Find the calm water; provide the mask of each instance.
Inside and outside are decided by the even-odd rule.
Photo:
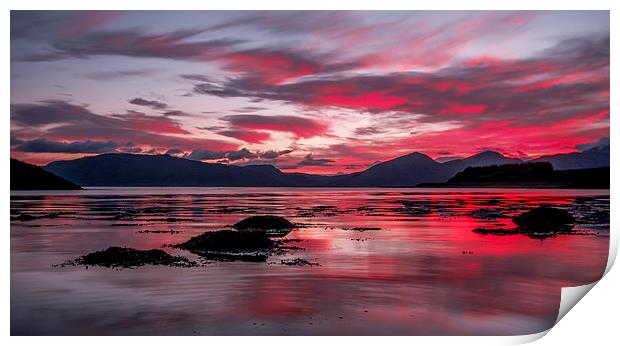
[[[346,335],[351,334],[496,335],[536,333],[551,327],[558,313],[561,287],[587,284],[600,278],[606,265],[609,243],[609,190],[443,189],[327,189],[245,188],[192,188],[124,189],[112,188],[70,192],[11,193],[11,217],[22,213],[37,215],[59,212],[59,218],[44,218],[31,221],[11,221],[11,334],[117,334],[130,335],[191,334]],[[111,245],[148,249],[183,241],[202,232],[221,229],[252,214],[278,214],[304,226],[285,236],[299,241],[287,243],[304,249],[269,258],[266,263],[212,262],[192,269],[151,266],[120,270],[90,267],[52,266]],[[577,235],[562,235],[541,240],[521,235],[500,236],[475,234],[471,230],[481,226],[494,227],[511,224],[509,217],[543,203],[567,208],[578,218]],[[304,258],[321,266],[292,267],[280,264],[282,259]],[[187,251],[164,248],[169,252],[197,259]],[[172,230],[179,233],[144,233],[148,231]],[[381,228],[360,231],[354,227]]]

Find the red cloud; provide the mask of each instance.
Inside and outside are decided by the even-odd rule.
[[[265,141],[270,139],[270,134],[266,132],[245,130],[226,130],[217,132],[220,135],[234,138],[253,144],[259,144]]]
[[[260,130],[267,130],[291,133],[300,138],[309,138],[325,134],[328,128],[327,124],[321,121],[315,119],[293,116],[268,116],[249,114],[240,114],[238,115],[232,115],[221,118],[223,120],[228,121],[233,128]]]

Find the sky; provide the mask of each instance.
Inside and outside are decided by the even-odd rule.
[[[609,142],[609,11],[130,11],[11,11],[11,156],[35,164],[107,153],[166,154],[205,162],[235,164],[271,164],[284,171],[329,174],[359,172],[377,163],[417,151],[440,161],[469,156],[490,149],[511,157],[526,158],[578,151]]]

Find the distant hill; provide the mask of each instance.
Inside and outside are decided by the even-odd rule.
[[[580,152],[544,156],[531,161],[534,162],[550,162],[556,170],[569,170],[589,168],[608,167],[610,166],[610,150],[609,145],[605,147],[600,147],[594,148]]]
[[[53,174],[40,167],[30,164],[11,158],[10,161],[10,190],[79,190],[81,187],[67,180]]]
[[[85,186],[250,186],[285,186],[285,184],[273,178],[272,174],[233,165],[211,164],[164,155],[105,154],[96,156],[86,157],[74,160],[52,162],[46,166],[46,169],[58,175]]]
[[[362,172],[350,174],[342,177],[337,183],[342,186],[378,186],[382,187],[405,186],[415,186],[421,183],[438,183],[445,182],[457,173],[468,167],[491,165],[521,162],[521,160],[512,158],[508,158],[496,152],[487,151],[463,159],[459,159],[441,163],[435,161],[428,156],[421,153],[416,152],[388,161],[378,164]]]
[[[422,183],[443,183],[469,167],[476,167],[522,163],[521,159],[509,158],[492,151],[486,151],[466,158],[440,163],[421,153],[416,152],[377,164],[361,172],[332,176],[297,173],[285,173],[271,165],[255,165],[241,166],[207,163],[164,155],[106,154],[73,160],[52,162],[45,167],[50,172],[84,186],[240,186],[327,187],[399,187],[416,186]]]
[[[456,187],[545,187],[570,188],[595,188],[608,189],[610,185],[610,171],[609,167],[590,168],[573,170],[554,170],[550,162],[533,162],[517,164],[499,165],[480,167],[470,167],[452,177],[446,184],[436,184],[433,186]]]

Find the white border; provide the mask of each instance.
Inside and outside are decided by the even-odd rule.
[[[216,2],[181,0],[157,2],[153,0],[147,1],[108,0],[102,3],[73,0],[53,1],[34,0],[6,1],[0,3],[3,30],[2,46],[5,63],[2,69],[3,81],[1,85],[3,103],[7,112],[10,104],[10,91],[8,82],[10,78],[10,43],[9,39],[10,25],[9,9],[152,9],[169,10],[208,9],[325,9],[402,10],[406,9],[427,10],[510,10],[611,10],[611,47],[612,57],[619,55],[616,41],[619,2],[596,0],[581,1],[567,0],[524,0],[519,1],[481,0],[439,0],[418,2],[385,0],[377,1],[342,0],[337,2],[332,0],[316,0],[309,2],[295,2],[283,0],[231,0]],[[605,276],[598,285],[579,289],[582,295],[591,288],[593,292],[589,294],[568,314],[539,343],[550,345],[582,343],[604,344],[615,344],[617,340],[620,276],[617,269],[610,270],[617,252],[618,242],[618,232],[615,226],[619,221],[619,214],[612,214],[612,223],[610,243],[610,256]],[[211,337],[208,342],[233,344],[249,342],[260,345],[273,345],[294,343],[300,345],[314,345],[319,342],[324,343],[349,342],[361,345],[387,341],[397,345],[409,345],[413,343],[451,345],[455,343],[469,345],[492,344],[512,344],[533,341],[548,333],[544,332],[535,335],[512,337],[388,337],[359,337],[325,337],[315,338],[297,337],[289,338],[267,337]],[[83,344],[103,345],[111,340],[95,337],[81,338],[69,337],[47,338],[43,340],[37,338],[9,337],[10,309],[10,292],[7,280],[0,287],[3,299],[2,334],[9,344],[27,345],[41,342],[66,345]],[[0,208],[4,211],[1,222],[5,247],[2,253],[2,276],[8,279],[10,274],[9,195],[9,160],[0,160],[0,171],[5,175],[1,182],[5,195]],[[611,89],[611,114],[616,114],[618,107],[618,75],[612,58]],[[162,345],[181,340],[157,337],[134,338],[122,337],[113,340],[120,342],[147,342],[151,344]],[[614,162],[618,162],[618,153],[615,139],[619,134],[612,118],[611,136],[612,176],[614,176]],[[9,115],[5,114],[2,133],[5,149],[10,153],[9,144],[10,132]],[[612,198],[611,211],[615,210],[618,190],[617,180],[612,180],[611,191]],[[564,296],[572,292],[563,292]]]

